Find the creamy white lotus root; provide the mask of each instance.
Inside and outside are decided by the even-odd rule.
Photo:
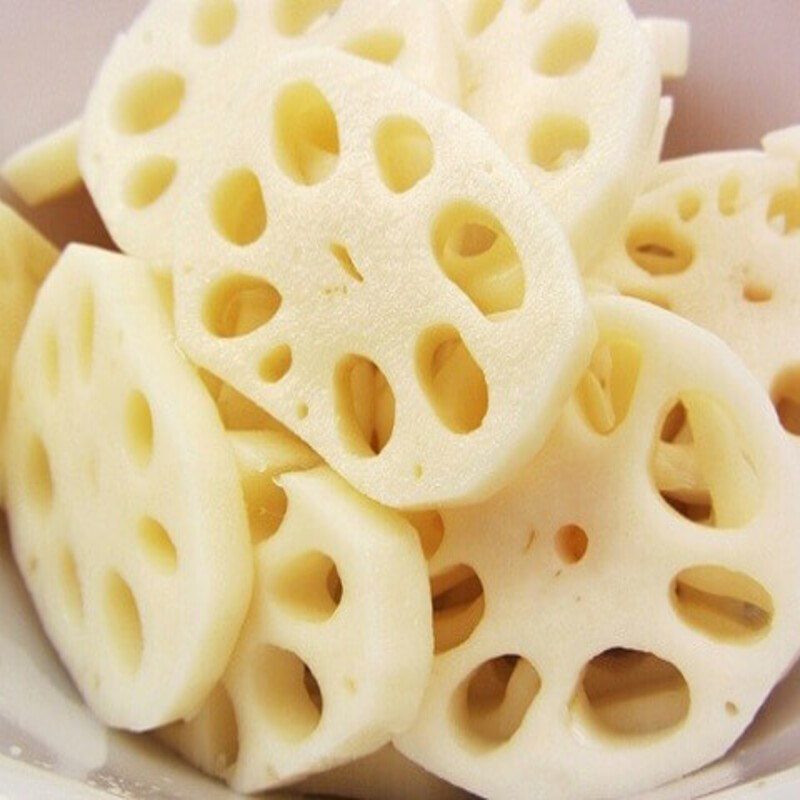
[[[74,121],[43,136],[15,153],[0,166],[0,175],[23,201],[29,205],[34,206],[59,198],[77,189],[82,183],[78,162],[78,144],[80,129],[80,121]]]
[[[787,131],[774,134],[766,140],[775,156],[758,152],[719,153],[667,162],[655,173],[652,190],[640,196],[622,234],[597,265],[592,275],[619,288],[620,292],[664,306],[721,336],[741,357],[773,398],[783,425],[790,434],[800,437],[800,285],[797,268],[800,261],[800,147]]]
[[[5,427],[12,363],[39,286],[58,257],[58,251],[30,225],[5,204],[0,203],[0,504],[5,495],[5,456],[4,449]]]
[[[248,620],[225,678],[196,718],[163,731],[161,737],[201,769],[226,779],[236,790],[248,792],[277,787],[376,751],[412,724],[429,678],[433,651],[430,602],[425,563],[414,529],[397,515],[367,500],[326,467],[274,476],[287,468],[305,468],[303,446],[272,432],[249,438],[249,454],[242,461],[253,516],[253,500],[260,492],[285,492],[285,515],[273,535],[256,536],[256,588]],[[260,440],[268,444],[258,457],[268,470],[254,469]],[[283,455],[275,457],[276,442]]]
[[[396,742],[401,752],[438,775],[481,796],[493,798],[600,798],[626,796],[681,776],[722,755],[740,735],[800,650],[800,547],[796,527],[800,506],[797,460],[762,391],[738,359],[716,337],[678,317],[639,301],[610,296],[593,300],[602,336],[592,363],[548,444],[523,476],[485,505],[443,512],[444,538],[431,564],[437,658],[418,724]]]
[[[305,796],[324,797],[341,797],[347,800],[432,800],[469,800],[470,795],[426,772],[389,746],[365,758],[310,778],[291,788]]]
[[[647,172],[653,167],[648,150],[657,125],[660,86],[658,63],[646,33],[639,26],[625,0],[447,0],[460,36],[462,56],[462,103],[465,110],[485,125],[534,187],[541,191],[572,240],[579,262],[584,265],[622,223]]]
[[[639,24],[648,36],[658,62],[662,78],[672,79],[685,77],[689,69],[691,31],[689,23],[685,20],[671,18],[654,17],[641,19]]]
[[[448,16],[438,2],[420,0],[152,0],[128,32],[120,37],[103,65],[85,111],[80,160],[84,178],[113,239],[126,252],[169,267],[173,262],[172,238],[165,233],[193,179],[192,158],[203,151],[218,149],[220,128],[230,117],[229,102],[236,97],[237,86],[263,67],[289,53],[315,46],[335,48],[396,69],[421,87],[452,102],[459,94],[457,59]]]
[[[595,328],[566,242],[554,219],[480,127],[465,115],[423,94],[391,72],[337,53],[319,51],[293,56],[239,86],[229,105],[232,124],[221,132],[219,146],[191,168],[197,179],[178,215],[176,309],[179,338],[192,359],[278,418],[364,493],[392,507],[415,507],[480,498],[495,490],[540,447],[587,362]]]
[[[181,718],[198,707],[225,671],[245,617],[251,591],[253,560],[236,463],[215,408],[201,382],[175,346],[171,325],[151,273],[137,261],[91,248],[70,246],[38,296],[15,363],[8,419],[8,505],[14,554],[48,635],[85,699],[100,718],[116,727],[144,730]]]

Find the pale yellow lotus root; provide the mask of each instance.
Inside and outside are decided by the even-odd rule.
[[[39,286],[58,257],[58,251],[30,225],[5,204],[0,203],[0,505],[5,495],[5,472],[4,433],[12,365],[15,354]]]
[[[397,752],[395,748],[389,746],[360,760],[312,777],[293,787],[293,791],[302,792],[304,796],[325,797],[340,797],[346,800],[441,800],[469,800],[470,795],[423,770]]]
[[[447,13],[438,3],[427,0],[152,0],[128,32],[119,37],[100,72],[86,108],[80,155],[81,168],[89,190],[114,240],[124,251],[170,267],[173,261],[172,236],[165,235],[185,193],[192,190],[192,157],[220,146],[219,131],[230,118],[230,106],[240,83],[286,54],[311,47],[332,47],[396,69],[422,88],[453,102],[459,95],[457,56]]]
[[[0,166],[0,176],[27,205],[35,206],[59,198],[77,189],[82,183],[78,162],[78,143],[80,131],[80,120],[63,126],[31,143],[14,154]]]
[[[485,125],[531,184],[541,192],[572,239],[581,266],[585,265],[621,225],[647,173],[653,166],[649,147],[657,127],[660,92],[659,66],[649,39],[623,0],[446,0],[460,37],[462,61],[462,103],[465,110]]]
[[[797,277],[800,260],[800,146],[791,147],[790,130],[766,138],[783,157],[795,154],[793,159],[753,152],[712,154],[667,162],[655,172],[653,188],[639,198],[623,232],[592,272],[594,278],[614,284],[623,294],[639,297],[667,308],[716,333],[738,353],[772,397],[787,432],[800,436],[800,282]]]
[[[230,658],[246,614],[252,585],[253,559],[236,462],[214,406],[202,383],[176,347],[170,321],[150,272],[138,261],[90,248],[71,245],[40,292],[15,362],[8,420],[8,504],[13,552],[48,636],[87,702],[104,722],[139,731],[177,720],[197,708],[220,678]]]
[[[501,487],[540,447],[589,359],[595,329],[566,240],[550,214],[478,124],[388,71],[342,54],[318,51],[292,56],[238,86],[229,103],[230,124],[220,132],[219,145],[190,167],[195,179],[178,214],[176,317],[181,344],[196,363],[218,376],[294,431],[362,492],[392,507],[419,507],[478,499]]]
[[[326,467],[272,477],[285,468],[305,467],[303,454],[286,457],[299,446],[288,438],[279,445],[285,455],[275,459],[274,449],[282,434],[260,434],[273,450],[261,452],[261,461],[272,465],[265,473],[253,468],[259,437],[250,437],[250,455],[242,462],[245,476],[251,483],[251,517],[255,483],[285,492],[286,513],[273,535],[256,536],[256,588],[248,620],[228,670],[206,706],[188,723],[174,725],[160,736],[202,770],[224,778],[238,791],[250,792],[278,787],[376,751],[413,723],[430,674],[433,649],[430,599],[425,561],[414,529],[397,515],[364,498]]]
[[[520,479],[482,506],[442,512],[445,536],[431,563],[437,659],[417,725],[396,741],[400,751],[434,773],[481,796],[511,800],[587,799],[627,796],[682,776],[723,755],[741,734],[800,649],[800,540],[797,535],[799,463],[762,390],[731,351],[713,335],[647,303],[608,295],[593,300],[602,336],[591,365],[546,447]]]

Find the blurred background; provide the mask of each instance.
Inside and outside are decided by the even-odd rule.
[[[685,17],[693,22],[692,63],[688,78],[665,87],[677,97],[676,114],[668,141],[668,154],[677,155],[712,148],[755,146],[765,131],[800,122],[800,0],[631,0],[631,4],[640,15],[672,15]],[[0,158],[34,137],[79,114],[93,76],[114,36],[135,16],[145,0],[0,0]]]

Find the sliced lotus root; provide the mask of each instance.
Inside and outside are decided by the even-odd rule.
[[[800,145],[793,152],[789,144],[772,144],[784,156],[795,154],[793,159],[756,153],[713,154],[668,162],[656,172],[652,190],[639,198],[624,231],[597,266],[593,276],[616,286],[621,293],[644,299],[669,309],[716,333],[740,355],[774,400],[783,425],[791,435],[800,436],[800,288],[797,271],[800,260]],[[789,133],[768,138],[771,143],[790,141]]]
[[[670,18],[654,17],[640,19],[640,25],[650,39],[651,45],[656,55],[662,78],[672,79],[685,77],[689,69],[691,29],[687,20]]]
[[[17,152],[0,165],[0,175],[23,201],[29,205],[34,206],[56,199],[77,189],[82,183],[78,162],[78,144],[80,129],[80,121],[74,121],[40,138]]]
[[[39,295],[15,362],[8,422],[8,504],[14,553],[46,631],[82,694],[100,718],[112,725],[137,730],[148,729],[183,717],[198,707],[222,675],[233,650],[250,601],[253,560],[236,462],[215,408],[195,372],[177,350],[168,317],[149,271],[137,261],[91,248],[70,246]]]
[[[737,739],[800,650],[800,547],[796,527],[800,506],[796,489],[800,467],[762,391],[738,359],[716,337],[678,317],[639,301],[607,295],[593,300],[602,336],[590,367],[546,447],[518,481],[481,506],[443,511],[444,538],[431,564],[437,654],[432,681],[415,728],[395,741],[400,751],[434,773],[483,797],[598,799],[628,795],[680,777],[724,754]]]
[[[660,86],[658,63],[648,37],[623,0],[448,0],[460,36],[462,55],[462,100],[465,110],[485,125],[532,185],[541,192],[572,239],[580,263],[584,266],[623,222],[641,184],[652,167],[648,147],[657,126]]]
[[[170,267],[173,263],[172,237],[164,233],[178,212],[181,196],[192,188],[192,160],[197,154],[218,149],[220,128],[230,117],[229,100],[236,95],[237,85],[286,54],[311,47],[331,47],[395,69],[425,89],[452,102],[459,95],[457,57],[446,10],[429,0],[156,0],[152,0],[130,30],[119,39],[102,68],[86,109],[80,158],[83,175],[103,219],[117,244],[126,252]],[[326,148],[324,125],[317,133],[322,151]]]
[[[469,800],[469,794],[426,772],[400,754],[390,745],[381,750],[360,760],[312,777],[291,788],[304,796],[325,797],[341,797],[347,800],[430,800]]]
[[[256,535],[256,586],[249,616],[230,666],[209,702],[193,720],[162,731],[161,737],[202,770],[224,778],[238,791],[250,792],[274,788],[372,753],[412,724],[430,674],[432,655],[431,611],[424,557],[413,528],[395,514],[360,496],[329,468],[319,467],[310,471],[283,474],[276,482],[288,500],[284,518],[274,535],[261,539]],[[287,467],[286,457],[275,459],[267,449],[258,457],[273,464],[261,480],[274,487],[271,473]],[[244,464],[245,474],[254,477],[250,462]],[[290,440],[284,440],[283,450],[297,446]]]
[[[58,252],[49,242],[5,204],[0,203],[0,504],[5,495],[5,473],[4,432],[13,360],[38,288],[58,258]]]
[[[192,359],[280,420],[365,494],[394,507],[416,507],[479,498],[498,488],[538,450],[585,366],[593,341],[594,327],[567,244],[555,221],[481,128],[463,114],[422,93],[391,72],[337,53],[319,51],[290,57],[239,86],[228,107],[234,124],[221,133],[218,147],[191,167],[196,183],[178,214],[176,309],[179,338]]]

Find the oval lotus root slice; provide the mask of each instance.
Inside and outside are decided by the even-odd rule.
[[[58,252],[49,242],[7,205],[0,203],[0,505],[5,495],[5,425],[13,360],[38,288],[58,258]]]
[[[654,167],[649,147],[658,125],[660,89],[659,66],[649,39],[624,0],[448,0],[461,43],[463,108],[488,128],[505,152],[536,189],[540,191],[569,234],[581,266],[588,266],[591,258],[621,224],[648,172]]]
[[[414,529],[397,515],[364,498],[326,467],[283,474],[275,481],[288,500],[285,515],[275,533],[256,542],[256,587],[249,617],[228,670],[210,700],[195,718],[162,731],[161,738],[206,772],[224,778],[238,791],[250,792],[279,787],[374,752],[412,725],[429,677],[433,651],[430,601],[425,561]],[[271,472],[285,468],[286,457],[272,463]],[[242,468],[253,480],[252,461]],[[269,473],[261,481],[276,486]],[[290,438],[281,448],[297,447]]]
[[[772,397],[786,431],[795,438],[800,435],[800,314],[800,285],[797,280],[797,265],[800,258],[800,146],[794,159],[755,153],[719,153],[667,162],[655,175],[665,174],[663,181],[639,198],[625,228],[593,272],[594,276],[617,287],[620,292],[661,305],[716,333],[736,351]],[[784,148],[782,153],[789,157],[792,150]]]
[[[441,512],[445,535],[431,565],[437,655],[432,680],[415,727],[395,741],[401,752],[441,777],[484,797],[593,799],[635,794],[688,773],[724,754],[746,728],[776,682],[785,674],[800,649],[800,543],[796,531],[798,462],[764,394],[744,366],[716,337],[680,318],[640,301],[607,295],[593,301],[602,335],[591,365],[544,450],[518,480],[485,505]]]
[[[192,158],[219,145],[219,129],[230,117],[229,104],[241,82],[288,53],[313,47],[332,47],[399,71],[424,89],[451,101],[458,96],[458,66],[449,19],[441,5],[424,0],[273,0],[152,0],[127,33],[120,37],[102,67],[85,112],[80,153],[81,170],[93,198],[113,238],[124,251],[170,269],[173,263],[172,236],[164,235],[178,211],[181,195],[192,189]]]
[[[295,432],[362,492],[391,507],[418,507],[477,499],[499,488],[540,446],[587,363],[595,328],[566,240],[550,214],[476,122],[415,89],[393,73],[341,54],[319,51],[290,57],[239,87],[229,109],[236,122],[221,135],[221,144],[191,168],[197,180],[178,216],[180,264],[176,278],[177,324],[182,345],[196,363],[225,381]]]
[[[68,249],[39,295],[15,363],[8,423],[8,505],[14,553],[48,636],[87,702],[103,721],[118,727],[142,731],[178,719],[196,709],[223,674],[244,620],[251,592],[253,562],[241,486],[233,454],[215,408],[198,377],[176,347],[169,320],[150,272],[138,261],[90,248],[73,246]]]

